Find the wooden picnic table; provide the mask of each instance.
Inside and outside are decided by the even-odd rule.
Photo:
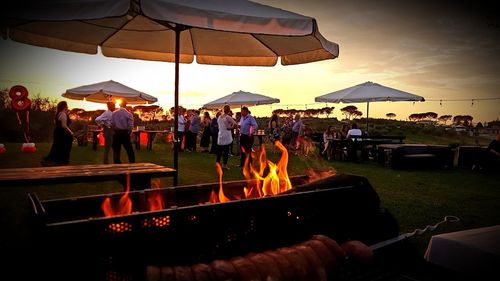
[[[85,165],[74,165],[46,167],[16,168],[0,169],[0,186],[40,185],[85,182],[97,182],[111,180],[118,180],[125,188],[126,180],[126,176],[130,174],[130,184],[132,189],[141,189],[150,188],[152,178],[163,177],[175,177],[177,173],[174,169],[151,163],[128,163],[126,164],[107,164]]]

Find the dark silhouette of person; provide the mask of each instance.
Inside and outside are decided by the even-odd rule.
[[[111,126],[114,130],[113,145],[112,143],[113,151],[113,159],[115,164],[120,164],[121,162],[120,156],[121,152],[121,146],[123,145],[128,157],[129,163],[135,163],[135,156],[132,145],[131,140],[131,135],[134,125],[134,121],[133,116],[126,108],[126,101],[122,100],[120,105],[120,109],[113,112],[111,120]]]
[[[48,156],[44,157],[41,162],[42,166],[46,166],[65,165],[69,164],[70,154],[74,135],[72,131],[69,127],[71,120],[68,115],[68,107],[66,101],[62,101],[57,104],[55,118],[54,117],[55,127],[53,133],[53,142]]]
[[[105,141],[104,154],[103,163],[108,165],[109,161],[109,153],[112,147],[113,141],[114,130],[111,126],[111,120],[112,114],[115,110],[115,103],[111,101],[107,103],[107,110],[95,119],[95,122],[102,127],[102,131]]]

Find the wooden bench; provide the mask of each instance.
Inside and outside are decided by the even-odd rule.
[[[16,168],[0,169],[0,186],[38,185],[86,182],[97,182],[111,180],[116,180],[126,187],[126,181],[127,175],[130,175],[130,185],[131,189],[141,189],[150,188],[152,178],[165,177],[176,177],[177,172],[174,169],[151,163],[131,163],[129,164],[108,164],[86,165],[75,165],[48,167]]]

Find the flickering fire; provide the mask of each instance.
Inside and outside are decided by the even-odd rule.
[[[132,202],[128,196],[130,188],[130,174],[126,173],[126,191],[121,197],[118,202],[111,202],[110,197],[107,197],[102,204],[101,207],[106,217],[121,215],[127,215],[132,213]]]
[[[211,195],[209,201],[209,203],[221,203],[228,202],[231,200],[225,196],[223,189],[223,185],[222,181],[223,173],[220,163],[216,163],[216,169],[219,176],[219,191],[217,196],[213,190],[212,189]]]
[[[252,159],[258,159],[258,168],[253,165],[250,161],[250,157],[247,157],[243,168],[243,174],[245,177],[247,183],[243,190],[245,198],[260,198],[266,196],[273,196],[293,188],[287,172],[288,158],[288,152],[284,146],[278,141],[275,144],[281,152],[281,158],[277,163],[267,160],[265,149],[263,144],[257,154],[252,151]],[[210,196],[209,203],[217,203],[231,201],[225,195],[223,189],[222,177],[223,173],[221,167],[217,162],[216,166],[219,177],[219,191],[217,195],[213,190]],[[242,146],[243,153],[246,152]]]
[[[130,186],[130,174],[126,174],[126,191],[121,197],[118,202],[112,202],[110,197],[108,197],[102,202],[101,209],[103,210],[105,217],[108,217],[120,215],[127,215],[132,213],[132,202],[129,196]],[[160,186],[160,179],[155,179],[151,181],[151,189],[154,189],[147,193],[148,197],[147,200],[148,204],[147,207],[149,211],[154,211],[161,210],[165,208],[164,198],[159,190]]]
[[[165,207],[164,201],[159,190],[160,186],[160,181],[159,179],[155,179],[151,181],[151,187],[154,191],[149,192],[148,195],[148,199],[147,197],[149,211],[153,211],[160,210],[164,209]]]
[[[243,173],[248,183],[255,182],[246,188],[249,190],[255,188],[258,190],[258,197],[275,195],[286,191],[292,188],[291,182],[288,176],[287,168],[288,162],[288,150],[277,140],[275,144],[281,152],[281,157],[277,164],[267,160],[263,144],[261,147],[259,157],[259,171],[257,172],[252,163],[246,161]],[[263,175],[267,167],[268,168],[268,172],[266,176]],[[250,191],[248,195],[252,195]]]

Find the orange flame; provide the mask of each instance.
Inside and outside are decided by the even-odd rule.
[[[126,191],[123,196],[119,200],[117,205],[116,202],[111,202],[110,197],[107,197],[102,204],[101,207],[106,217],[121,215],[127,215],[132,213],[132,202],[128,196],[130,188],[130,174],[126,173]]]
[[[258,172],[248,160],[247,158],[243,169],[243,173],[247,181],[247,185],[244,189],[245,198],[251,198],[275,195],[293,188],[287,172],[288,158],[288,152],[284,146],[278,141],[274,143],[281,151],[281,157],[277,164],[267,160],[265,150],[263,145],[261,145],[259,156],[259,167]],[[267,168],[267,175],[263,176]]]
[[[209,201],[209,203],[221,203],[228,202],[231,200],[225,196],[223,189],[222,179],[223,173],[220,163],[216,162],[216,169],[219,176],[219,188],[218,197],[212,189],[211,195]]]
[[[149,211],[153,211],[160,210],[164,209],[165,207],[164,201],[159,190],[149,192],[147,200],[148,202]],[[154,189],[159,189],[160,187],[160,183],[159,179],[155,179],[151,181],[151,188]]]

